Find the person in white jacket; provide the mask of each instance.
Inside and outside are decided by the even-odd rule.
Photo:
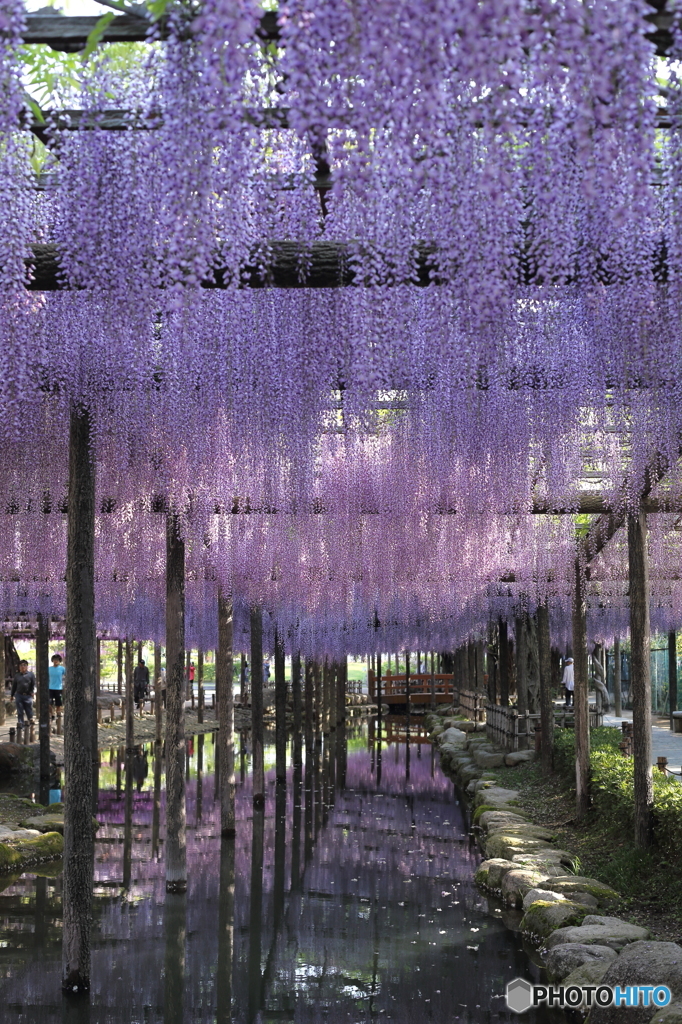
[[[574,666],[572,657],[565,660],[562,682],[565,692],[565,708],[570,707],[574,699]]]

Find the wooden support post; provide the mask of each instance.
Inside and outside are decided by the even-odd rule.
[[[528,651],[526,617],[526,613],[524,612],[516,617],[515,624],[516,642],[515,646],[516,658],[516,672],[517,706],[520,715],[525,715],[528,710]]]
[[[572,629],[574,668],[574,707],[576,762],[576,820],[582,820],[587,813],[589,806],[589,780],[590,746],[588,693],[588,674],[586,616],[586,608],[580,559],[576,557],[575,566],[575,582],[572,612]]]
[[[184,702],[185,696],[184,673],[185,628],[185,544],[180,532],[178,516],[170,512],[166,519],[166,652],[167,691],[166,740],[166,808],[167,834],[165,850],[166,892],[185,892],[187,883],[186,848],[185,759],[186,755]]]
[[[329,711],[330,707],[331,673],[331,665],[328,658],[325,656],[322,669],[322,719],[321,726],[324,734],[328,734],[330,730],[330,716]]]
[[[499,676],[500,704],[505,707],[509,707],[509,655],[508,628],[506,620],[500,617],[499,622]]]
[[[115,704],[112,702],[110,705],[110,712],[109,721],[113,723],[115,720]]]
[[[345,727],[346,717],[347,668],[347,656],[337,663],[337,671],[336,676],[337,680],[336,701],[336,718],[337,726],[341,726]]]
[[[40,773],[41,780],[50,779],[50,718],[49,695],[49,628],[42,614],[38,614],[37,619],[36,648],[36,664],[38,680],[39,702],[39,715]]]
[[[406,705],[407,727],[409,733],[411,710],[411,692],[410,669],[410,653],[407,649],[405,652],[405,689]]]
[[[621,656],[620,637],[614,637],[614,715],[619,718],[622,717],[622,667]]]
[[[633,734],[635,847],[646,848],[651,844],[653,797],[651,727],[651,709],[649,585],[646,514],[641,510],[638,515],[628,515],[628,550],[630,597],[631,673],[630,691],[633,713]]]
[[[6,673],[5,648],[5,634],[0,631],[0,725],[4,725],[6,721],[6,689],[5,685]]]
[[[537,613],[538,655],[539,656],[541,752],[542,768],[545,773],[552,773],[553,767],[554,718],[551,686],[551,646],[548,605],[546,601],[538,606]]]
[[[264,762],[263,681],[262,613],[261,607],[254,603],[251,607],[250,616],[251,638],[251,697],[252,725],[252,757],[253,803],[261,807],[265,802]]]
[[[155,700],[154,704],[155,720],[155,742],[160,745],[162,738],[163,710],[163,702],[161,680],[161,645],[155,642],[154,647],[154,690]]]
[[[96,638],[96,673],[95,677],[96,687],[96,695],[99,696],[101,689],[101,638]]]
[[[321,666],[319,660],[314,659],[312,663],[314,698],[314,731],[316,735],[317,742],[319,742],[321,733],[323,728],[322,711],[322,675]]]
[[[123,692],[123,642],[119,638],[117,646],[117,692],[120,697]]]
[[[203,677],[204,669],[204,654],[203,650],[198,650],[197,655],[197,719],[198,723],[203,723],[204,697]]]
[[[275,737],[276,779],[277,783],[284,784],[286,780],[286,698],[287,694],[285,674],[285,656],[283,640],[279,630],[275,629],[274,673],[275,677]]]
[[[677,643],[676,632],[673,630],[668,633],[668,669],[670,728],[673,729],[673,714],[677,709]]]
[[[220,789],[221,832],[224,837],[233,837],[236,831],[235,814],[234,728],[233,663],[233,601],[231,595],[226,595],[219,589],[218,598],[218,647],[216,651],[216,689],[218,697],[218,715],[219,727],[218,734],[220,769],[219,785]]]
[[[302,766],[302,694],[301,661],[300,651],[293,652],[291,663],[292,684],[293,724],[293,767]]]
[[[430,653],[430,703],[431,711],[435,713],[436,707],[435,673],[435,653],[432,649]]]
[[[190,680],[191,654],[191,650],[186,650],[186,667],[185,671],[186,687],[186,699],[190,699],[193,693],[193,684]]]
[[[64,764],[65,774],[62,958],[62,987],[67,992],[85,993],[90,987],[90,936],[92,913],[94,854],[92,748],[95,699],[95,598],[94,575],[95,501],[95,474],[91,446],[91,428],[89,411],[73,405],[70,413],[67,558],[66,573],[66,647],[68,654],[68,684],[64,689],[65,707]]]
[[[242,706],[247,702],[246,689],[246,667],[247,661],[245,653],[242,651],[240,658],[240,702]]]
[[[135,708],[134,701],[133,668],[133,645],[131,639],[126,639],[125,648],[126,659],[125,674],[125,700],[126,722],[126,749],[131,749],[134,744],[134,712]]]

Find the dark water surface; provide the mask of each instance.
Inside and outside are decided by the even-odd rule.
[[[503,995],[506,982],[516,976],[537,977],[519,938],[502,924],[500,908],[476,891],[472,878],[478,859],[450,781],[442,774],[429,745],[394,743],[379,753],[364,732],[347,733],[345,742],[333,738],[325,748],[313,748],[300,769],[289,770],[286,794],[276,794],[273,769],[268,770],[266,811],[254,813],[245,739],[237,756],[237,840],[220,840],[213,737],[192,740],[187,797],[189,885],[186,897],[164,893],[163,765],[155,764],[151,746],[139,749],[127,772],[116,752],[103,755],[99,803],[101,824],[96,845],[92,991],[88,1002],[72,1005],[60,995],[61,885],[59,867],[9,880],[0,894],[0,1018],[13,1022],[83,1024],[277,1022],[352,1024],[380,1020],[412,1024],[522,1020],[534,1024],[564,1021],[558,1012],[529,1013],[520,1018],[506,1010]],[[274,760],[274,750],[267,749],[266,767]]]

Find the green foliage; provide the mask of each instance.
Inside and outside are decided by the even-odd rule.
[[[623,756],[619,748],[622,737],[620,730],[609,727],[601,727],[591,731],[591,745],[590,764],[592,808],[594,812],[629,836],[634,828],[633,759]],[[659,852],[674,859],[682,846],[682,785],[675,779],[654,770],[653,777],[654,802],[653,813],[653,839]],[[608,880],[617,888],[626,890],[629,886],[627,879],[641,878],[645,855],[639,851],[632,850],[621,853],[613,862]],[[575,769],[575,738],[572,730],[559,730],[555,735],[555,769],[567,778],[571,777]]]
[[[109,11],[99,18],[92,31],[89,33],[86,46],[81,55],[82,60],[85,62],[96,49],[103,38],[105,30],[116,16],[113,11]]]
[[[573,729],[561,729],[555,731],[554,744],[554,767],[557,772],[568,778],[573,778],[575,771],[575,734]],[[593,753],[603,750],[618,752],[620,757],[619,745],[622,740],[622,735],[621,731],[613,727],[602,726],[591,730],[590,737],[591,749]]]

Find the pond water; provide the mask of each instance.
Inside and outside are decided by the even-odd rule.
[[[506,1009],[503,996],[506,982],[517,975],[538,978],[518,935],[504,927],[501,908],[478,893],[471,879],[479,858],[451,783],[441,772],[429,744],[394,743],[379,752],[364,728],[310,751],[301,769],[289,771],[286,793],[276,791],[273,766],[268,770],[266,809],[253,812],[246,736],[241,737],[237,760],[237,840],[220,841],[213,736],[195,737],[190,743],[187,801],[189,890],[183,897],[164,894],[164,767],[153,758],[153,747],[139,748],[126,773],[121,754],[103,752],[99,799],[100,828],[96,846],[92,992],[87,1002],[69,1003],[60,993],[61,883],[58,864],[47,871],[5,880],[0,897],[0,1002],[5,1020],[14,1022],[84,1024],[279,1022],[349,1024],[379,1020],[411,1024],[474,1023],[520,1020]],[[523,1020],[535,1024],[564,1021],[556,1010],[525,1013]],[[266,767],[274,762],[274,748],[266,749]]]

